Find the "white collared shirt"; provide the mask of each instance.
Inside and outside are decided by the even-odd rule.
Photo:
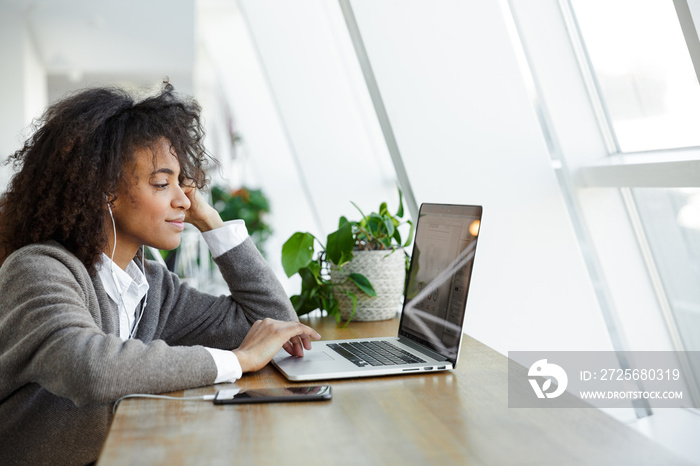
[[[103,252],[100,262],[96,263],[96,269],[107,295],[117,304],[119,311],[119,336],[124,341],[129,340],[130,334],[135,334],[141,312],[141,301],[146,296],[149,286],[142,270],[132,260],[124,271],[118,266]],[[201,233],[214,258],[219,256],[242,243],[249,236],[243,220],[233,220],[224,223],[223,227]],[[226,382],[236,380],[242,376],[242,369],[234,353],[229,351],[205,347],[213,357],[217,368],[217,376],[215,383]]]
[[[118,307],[119,311],[119,337],[125,341],[130,338],[130,332],[134,332],[137,325],[136,320],[140,315],[141,310],[139,305],[148,292],[149,286],[143,273],[133,260],[128,265],[126,271],[117,266],[104,252],[96,266],[97,271],[107,294]]]

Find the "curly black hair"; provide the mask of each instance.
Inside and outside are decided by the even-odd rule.
[[[93,88],[80,91],[52,105],[34,125],[35,133],[7,160],[17,170],[0,202],[0,265],[8,255],[27,244],[55,240],[68,249],[93,273],[100,255],[108,243],[108,235],[103,227],[107,207],[106,198],[116,200],[119,184],[128,181],[131,174],[126,169],[134,160],[135,151],[141,148],[152,147],[164,138],[168,140],[179,161],[182,179],[188,179],[201,190],[207,183],[206,167],[213,159],[206,151],[203,144],[204,132],[200,116],[201,109],[195,100],[178,96],[167,80],[158,94],[139,100],[120,88]]]

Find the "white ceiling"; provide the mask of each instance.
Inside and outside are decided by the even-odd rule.
[[[195,49],[195,0],[0,0],[3,9],[10,9],[23,18],[49,76],[49,96],[50,100],[68,90],[98,83],[117,82],[125,85],[150,86],[167,76],[183,92],[191,91]]]

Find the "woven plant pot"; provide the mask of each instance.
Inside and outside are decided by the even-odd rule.
[[[352,300],[344,293],[344,289],[352,292],[357,298],[357,307],[356,312],[352,319],[358,321],[371,321],[391,319],[395,316],[400,308],[405,280],[405,255],[401,248],[392,253],[388,251],[353,251],[354,256],[352,261],[344,265],[341,272],[335,265],[331,266],[330,276],[334,283],[342,283],[350,273],[360,273],[368,279],[374,288],[377,296],[372,298],[359,290],[355,284],[349,281],[336,287],[335,295],[338,300],[342,319],[348,320],[352,313]]]

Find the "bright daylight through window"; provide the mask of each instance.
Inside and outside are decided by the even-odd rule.
[[[700,278],[700,188],[676,188],[672,189],[654,188],[638,188],[633,190],[634,196],[651,249],[681,340],[683,348],[690,351],[700,350]]]
[[[700,89],[674,6],[673,1],[649,0],[571,0],[572,5],[596,76],[604,104],[608,113],[620,152],[634,152],[695,146],[700,144]]]
[[[650,152],[700,146],[700,88],[673,2],[657,0],[571,0],[599,90],[617,146],[611,153]],[[642,232],[639,236],[641,250],[647,247],[653,259],[648,265],[650,276],[658,276],[663,289],[658,292],[662,309],[667,308],[667,318],[675,349],[700,350],[700,210],[700,189],[686,188],[681,181],[676,188],[659,183],[657,188],[647,180],[631,190],[637,212],[631,212],[632,218],[638,213]],[[664,173],[665,168],[660,166],[658,173]],[[696,149],[686,149],[687,153],[694,153]]]
[[[668,331],[673,349],[681,351],[700,351],[700,206],[700,181],[681,174],[695,173],[700,143],[700,86],[686,40],[681,24],[688,25],[687,3],[662,0],[568,0],[573,10],[597,89],[588,89],[592,97],[605,111],[605,117],[599,116],[601,131],[613,136],[607,140],[608,155],[619,156],[609,160],[621,175],[605,186],[618,186],[626,204],[628,217],[636,238],[667,329],[658,328],[658,332]],[[646,177],[634,166],[640,163],[648,169]],[[694,374],[696,385],[700,372]]]

